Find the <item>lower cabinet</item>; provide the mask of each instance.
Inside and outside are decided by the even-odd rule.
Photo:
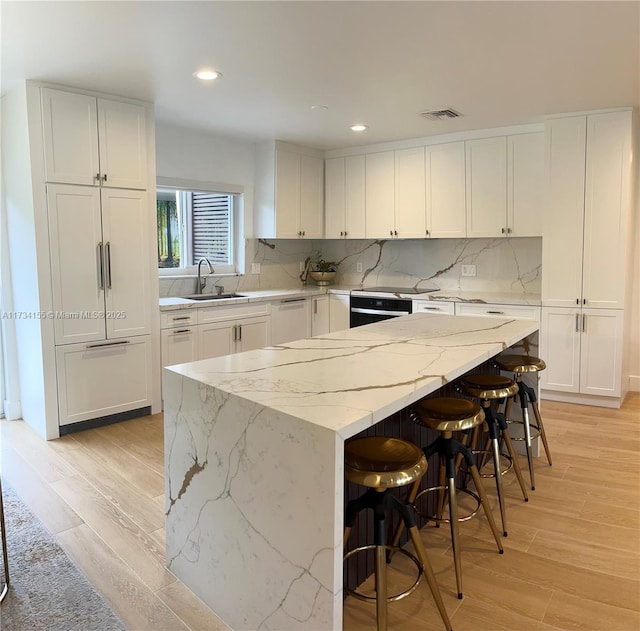
[[[162,367],[167,366],[195,361],[197,358],[197,327],[193,326],[191,327],[178,327],[170,329],[165,329],[161,331],[161,345]]]
[[[623,310],[566,308],[556,307],[543,307],[542,312],[541,341],[541,353],[547,365],[547,369],[541,373],[541,386],[543,390],[548,391],[617,397],[621,396],[622,343]]]
[[[348,329],[350,328],[350,294],[329,294],[329,331],[332,332]]]
[[[311,301],[303,296],[296,298],[287,298],[272,304],[271,309],[272,316],[271,335],[271,345],[283,344],[292,341],[309,338],[311,330]]]
[[[311,300],[311,337],[315,336],[327,334],[330,332],[330,307],[329,294],[324,294],[326,295],[314,296]]]
[[[152,369],[150,336],[146,335],[111,341],[71,344],[56,347],[58,387],[59,422],[61,426],[150,406],[152,397],[151,373]]]
[[[197,332],[197,342],[198,350],[196,359],[206,359],[246,351],[262,348],[270,344],[269,338],[270,318],[266,317],[247,318],[231,322],[222,322],[200,325]]]

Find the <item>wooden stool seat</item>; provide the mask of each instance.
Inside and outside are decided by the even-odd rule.
[[[500,375],[479,374],[466,376],[460,380],[459,384],[463,392],[470,396],[486,400],[492,400],[505,399],[518,393],[518,388],[514,380]]]
[[[502,370],[517,373],[527,373],[538,372],[546,369],[546,363],[541,359],[536,357],[524,355],[501,355],[496,358],[496,363]]]
[[[418,531],[416,515],[411,504],[390,493],[388,489],[419,483],[427,470],[427,460],[422,450],[410,442],[394,438],[378,437],[366,437],[348,441],[345,445],[345,478],[369,489],[361,496],[347,504],[345,516],[345,530],[343,543],[345,550],[352,528],[359,513],[365,509],[372,509],[374,516],[374,543],[357,548],[345,554],[345,559],[365,550],[375,550],[375,598],[345,587],[345,591],[362,600],[376,600],[377,631],[387,631],[387,602],[401,599],[413,592],[424,574],[441,617],[447,630],[452,629],[437,582]],[[418,566],[418,577],[410,588],[399,594],[389,596],[387,592],[386,571],[387,555],[396,550],[405,554]],[[407,551],[387,544],[385,517],[391,509],[399,513],[413,543],[417,558]]]

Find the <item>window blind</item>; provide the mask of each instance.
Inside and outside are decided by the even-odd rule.
[[[196,264],[201,257],[207,257],[214,264],[226,265],[231,264],[230,229],[230,217],[232,209],[232,195],[207,193],[192,193],[192,264]]]

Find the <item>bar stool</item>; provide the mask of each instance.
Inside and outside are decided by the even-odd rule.
[[[440,486],[425,489],[419,493],[420,479],[415,482],[409,497],[409,501],[417,502],[422,495],[438,490],[442,497],[444,491],[448,493],[449,519],[443,518],[443,497],[439,498],[436,516],[421,515],[438,523],[449,522],[451,533],[458,598],[463,598],[462,589],[461,560],[459,538],[459,523],[476,515],[481,505],[501,555],[504,552],[500,538],[471,449],[453,437],[453,432],[474,428],[483,422],[484,414],[479,405],[466,399],[447,397],[435,397],[421,400],[409,408],[409,417],[415,422],[439,432],[440,436],[423,451],[427,459],[437,453],[441,462],[440,476],[441,480]],[[456,484],[456,460],[459,455],[464,459],[475,484],[477,495],[463,489],[478,501],[477,509],[465,517],[459,517]],[[399,539],[399,530],[395,537]]]
[[[502,437],[507,447],[508,455],[503,456],[508,459],[515,472],[522,491],[524,500],[528,502],[528,497],[517,456],[513,447],[504,414],[493,411],[493,401],[503,401],[518,392],[518,388],[515,382],[509,378],[498,375],[479,374],[465,376],[458,383],[458,388],[463,394],[480,399],[485,418],[485,422],[489,435],[490,451],[494,466],[494,473],[484,477],[495,477],[504,537],[507,536],[506,508],[504,499],[503,484],[503,474],[501,466],[501,453],[499,441]],[[478,433],[476,430],[471,440],[471,445],[476,445]],[[486,454],[487,450],[476,450],[474,452]]]
[[[406,486],[423,477],[427,469],[427,462],[421,450],[411,443],[400,439],[381,437],[365,437],[347,442],[345,446],[345,473],[347,480],[368,488],[364,494],[346,505],[344,544],[345,549],[352,528],[359,512],[367,508],[372,509],[374,514],[374,544],[360,547],[345,554],[345,559],[364,550],[375,550],[375,597],[365,595],[351,589],[345,588],[348,593],[361,600],[377,602],[377,631],[387,631],[387,604],[409,595],[416,589],[424,573],[439,612],[447,630],[452,629],[436,580],[418,531],[416,517],[412,505],[388,492],[390,488]],[[392,596],[387,596],[386,567],[388,551],[398,551],[409,557],[418,567],[418,577],[412,586],[403,592]],[[408,530],[418,558],[406,550],[387,545],[385,521],[387,510],[397,510]]]
[[[0,478],[0,535],[2,539],[2,546],[3,562],[5,583],[0,594],[0,603],[4,600],[8,592],[10,580],[8,563],[8,559],[5,522],[4,515],[1,480]]]
[[[522,423],[524,430],[524,438],[530,475],[531,489],[535,491],[535,483],[531,440],[539,435],[542,440],[548,462],[551,467],[552,462],[549,448],[537,401],[536,390],[524,383],[522,373],[536,373],[545,369],[547,364],[541,359],[536,357],[523,355],[504,355],[496,357],[496,364],[501,370],[513,372],[515,376],[515,381],[518,387],[518,396],[522,413],[522,421],[513,421],[509,420],[511,400],[507,401],[505,416],[508,422],[517,422]],[[537,422],[534,424],[529,422],[528,406],[530,402]],[[531,429],[537,433],[532,436]],[[517,438],[513,440],[523,440]]]

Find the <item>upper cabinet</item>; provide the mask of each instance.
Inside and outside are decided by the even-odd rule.
[[[466,236],[465,164],[465,152],[464,141],[445,144],[427,146],[425,156],[426,175],[425,179],[426,195],[426,232],[427,236],[438,238],[450,237],[457,238]]]
[[[325,161],[325,238],[365,238],[365,155],[332,158]]]
[[[298,238],[321,238],[323,234],[323,208],[324,166],[321,153],[310,149],[298,148],[278,142],[270,142],[259,147],[257,155],[256,174],[256,194],[255,227],[256,237],[289,239]]]
[[[466,153],[466,189],[467,211],[467,237],[490,237],[499,236],[506,233],[507,167],[507,144],[505,135],[498,137],[465,141]]]
[[[134,189],[147,189],[146,116],[144,107],[132,104],[47,88],[42,88],[42,104],[45,159],[45,178],[47,182]]]
[[[365,155],[365,180],[366,238],[422,238],[426,237],[425,216],[425,158],[424,147],[376,153]]]
[[[631,110],[607,113],[551,119],[547,123],[548,185],[548,201],[544,218],[542,298],[544,306],[605,308],[619,309],[624,307],[630,215]]]

